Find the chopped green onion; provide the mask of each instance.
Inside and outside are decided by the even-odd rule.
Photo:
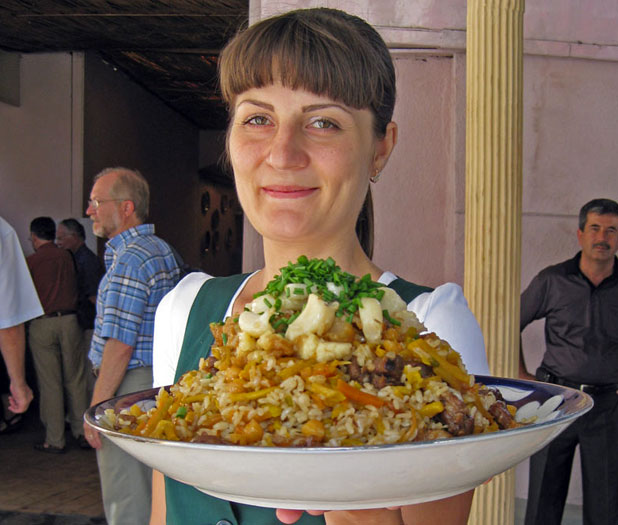
[[[332,257],[325,259],[310,259],[302,254],[295,263],[290,263],[280,269],[280,273],[269,282],[264,290],[254,295],[255,298],[268,294],[275,298],[275,312],[270,321],[272,326],[281,319],[285,319],[285,323],[289,325],[295,317],[286,318],[289,313],[281,311],[282,305],[280,297],[285,292],[286,297],[293,295],[302,296],[312,293],[316,294],[326,302],[340,302],[336,314],[339,318],[344,316],[348,322],[352,321],[353,315],[361,305],[360,299],[366,297],[381,300],[384,295],[384,291],[380,289],[383,285],[372,280],[369,273],[359,278],[344,271],[337,265]],[[338,295],[328,289],[329,283],[333,283],[337,286]],[[270,308],[273,306],[270,300],[264,299],[264,303]],[[278,322],[277,327],[283,326]]]
[[[186,406],[180,406],[177,411],[176,413],[176,417],[184,419],[185,418],[187,414],[187,410]]]
[[[226,333],[223,333],[222,336],[223,344],[226,345],[227,345],[228,337]]]
[[[384,318],[388,320],[391,324],[397,326],[401,326],[401,322],[397,320],[392,318],[389,314],[388,310],[384,309],[386,310],[383,310],[383,314]]]

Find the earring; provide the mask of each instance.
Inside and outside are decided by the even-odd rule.
[[[370,177],[370,181],[375,184],[376,183],[378,182],[381,175],[381,173],[376,167],[374,174]]]

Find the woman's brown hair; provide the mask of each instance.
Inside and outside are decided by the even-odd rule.
[[[231,109],[236,96],[252,88],[267,86],[279,81],[285,86],[294,89],[301,88],[318,95],[325,95],[356,109],[370,109],[374,116],[374,129],[377,137],[382,137],[392,117],[396,94],[394,66],[387,46],[374,28],[362,19],[339,10],[327,8],[315,8],[291,11],[256,23],[235,36],[222,52],[219,63],[221,92],[225,101]]]
[[[231,111],[236,97],[249,89],[267,86],[277,82],[292,89],[303,89],[318,95],[324,95],[356,109],[370,109],[374,118],[374,132],[377,137],[384,137],[387,125],[391,122],[396,96],[396,83],[394,66],[386,44],[374,28],[362,19],[339,10],[327,8],[316,8],[291,11],[259,22],[240,32],[231,40],[221,54],[219,68],[221,93]],[[371,259],[373,251],[373,209],[371,193],[369,188],[357,221],[356,233],[365,252]]]

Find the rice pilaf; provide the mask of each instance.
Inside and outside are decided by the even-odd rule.
[[[378,445],[448,438],[495,431],[520,426],[514,421],[515,407],[506,404],[498,392],[474,381],[474,376],[468,374],[459,354],[434,333],[429,333],[394,290],[372,281],[368,275],[360,279],[340,270],[333,260],[308,259],[303,256],[283,269],[240,315],[210,326],[215,340],[208,357],[201,358],[199,369],[185,373],[176,384],[159,390],[155,407],[145,412],[137,405],[117,413],[107,409],[105,416],[110,426],[123,433],[172,440],[211,443],[260,446],[327,447]]]

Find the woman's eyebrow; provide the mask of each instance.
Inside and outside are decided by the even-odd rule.
[[[309,112],[323,110],[321,109],[333,108],[340,109],[350,114],[351,114],[350,109],[343,105],[335,103],[325,103],[321,104],[315,104],[307,105],[302,107],[302,111],[306,113]],[[270,111],[274,111],[275,109],[273,105],[259,100],[253,99],[244,99],[238,103],[237,108],[244,104],[249,104],[257,106]]]
[[[346,112],[351,114],[350,109],[343,105],[335,103],[326,103],[322,104],[315,104],[302,107],[303,112],[308,112],[315,111],[328,108],[333,108],[340,109]]]
[[[257,106],[267,110],[273,111],[275,107],[271,104],[266,103],[258,100],[252,99],[243,99],[245,100],[241,100],[238,104],[237,107],[239,107],[244,104],[249,104]]]

